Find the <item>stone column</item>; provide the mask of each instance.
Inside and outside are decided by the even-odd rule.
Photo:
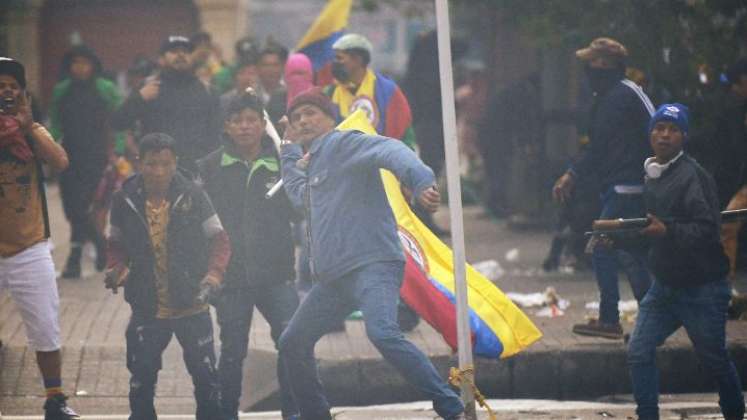
[[[27,0],[24,4],[12,9],[8,14],[7,26],[8,46],[8,54],[25,65],[28,88],[31,92],[38,94],[41,87],[41,53],[42,49],[40,43],[40,15],[44,0]]]
[[[211,34],[214,43],[222,49],[224,59],[228,61],[232,61],[234,57],[234,45],[235,41],[246,34],[248,29],[248,13],[250,0],[195,0],[195,4],[198,9],[200,17],[200,26],[202,30]]]

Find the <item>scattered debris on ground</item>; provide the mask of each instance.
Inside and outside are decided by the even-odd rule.
[[[478,262],[472,265],[473,268],[484,276],[488,279],[492,281],[496,281],[505,274],[505,271],[497,260],[492,259]]]
[[[629,300],[622,300],[618,302],[618,310],[620,314],[620,319],[631,324],[634,323],[637,316],[638,310],[638,302],[634,299]],[[599,307],[599,301],[586,302],[585,309],[590,310],[597,311],[598,313]],[[588,318],[594,318],[593,317],[586,317]]]
[[[561,298],[553,287],[549,287],[543,292],[531,293],[527,294],[511,292],[505,294],[512,301],[523,308],[532,308],[539,307],[540,309],[534,315],[541,317],[548,317],[552,318],[564,315],[565,311],[570,305],[569,301]]]

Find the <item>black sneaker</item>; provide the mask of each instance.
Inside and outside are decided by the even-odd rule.
[[[63,394],[57,394],[47,399],[44,405],[45,415],[45,420],[79,420],[80,416],[67,406],[66,401],[69,398]]]
[[[81,277],[81,269],[79,261],[78,263],[67,263],[61,275],[62,278],[67,279],[77,279]]]
[[[81,274],[81,268],[82,246],[72,246],[70,253],[66,262],[65,267],[61,275],[65,279],[75,279],[80,278]]]
[[[598,337],[616,340],[619,340],[623,338],[623,331],[621,326],[619,323],[615,324],[602,323],[597,320],[591,320],[587,323],[583,324],[574,324],[572,332],[579,335]]]

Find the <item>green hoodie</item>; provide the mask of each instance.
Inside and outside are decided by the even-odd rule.
[[[63,136],[63,132],[60,119],[59,106],[61,100],[69,91],[72,83],[71,79],[68,78],[56,84],[53,90],[52,98],[49,109],[50,131],[55,140],[59,142]],[[94,81],[96,90],[106,103],[109,111],[113,112],[119,107],[122,102],[122,98],[115,84],[109,80],[101,77],[96,77]],[[126,138],[123,132],[116,132],[114,150],[116,154],[123,154],[125,149],[125,144]]]

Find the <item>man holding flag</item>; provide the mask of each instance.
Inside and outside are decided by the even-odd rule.
[[[415,133],[412,127],[411,109],[405,95],[396,83],[382,74],[369,68],[373,48],[371,42],[362,35],[351,33],[340,37],[332,46],[334,53],[334,59],[331,70],[336,83],[326,87],[325,92],[336,106],[340,119],[344,119],[358,109],[363,110],[378,133],[385,136],[401,140],[412,149],[415,144]]]
[[[343,36],[333,44],[334,58],[331,69],[335,82],[325,88],[325,92],[337,106],[340,121],[359,109],[363,111],[376,132],[384,136],[401,140],[410,148],[415,148],[415,133],[412,123],[412,112],[408,101],[402,90],[395,82],[376,71],[369,68],[373,48],[371,42],[362,35],[351,33]],[[431,213],[415,205],[415,212],[431,231],[440,236],[447,233],[435,225]]]
[[[355,131],[333,131],[337,110],[328,97],[318,90],[311,90],[296,96],[289,106],[290,125],[286,133],[281,155],[283,178],[288,196],[297,207],[305,209],[308,222],[307,237],[309,244],[312,276],[316,282],[280,338],[279,351],[293,380],[291,386],[303,419],[332,419],[317,371],[313,353],[316,342],[355,309],[363,311],[367,335],[386,360],[393,364],[410,382],[432,399],[437,413],[446,419],[464,419],[462,402],[443,380],[425,355],[404,337],[397,323],[397,303],[403,276],[405,259],[394,218],[379,173],[381,168],[390,170],[404,184],[413,191],[418,203],[430,211],[437,209],[440,198],[432,171],[419,160],[415,154],[400,142]]]
[[[352,0],[330,0],[295,48],[297,52],[306,55],[311,61],[316,84],[322,86],[332,83],[331,64],[334,57],[332,46],[338,39],[344,35],[344,31],[348,24],[348,20],[352,5]]]

